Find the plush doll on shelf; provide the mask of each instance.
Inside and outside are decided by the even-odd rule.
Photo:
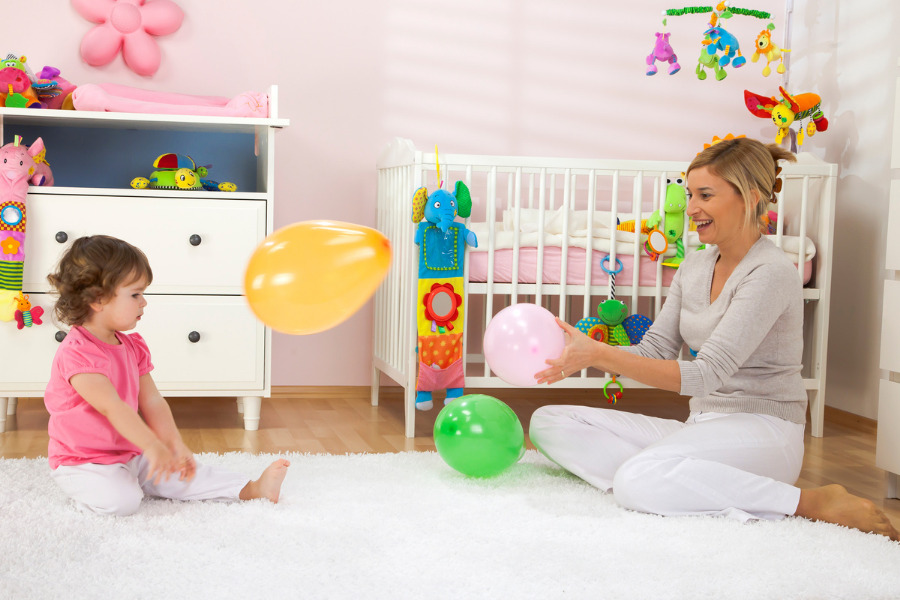
[[[464,218],[471,214],[472,200],[468,189],[463,182],[457,181],[453,194],[440,188],[430,195],[423,186],[414,193],[412,221],[418,224],[414,239],[419,251],[419,276],[417,292],[417,320],[419,367],[416,389],[416,409],[429,411],[433,406],[432,391],[446,389],[446,402],[463,395],[464,387],[463,352],[463,337],[464,312],[462,292],[464,284],[465,246],[477,247],[477,236],[462,223],[456,221],[457,214]]]
[[[12,108],[41,108],[42,106],[32,84],[32,78],[27,70],[26,57],[10,53],[0,63],[0,106]]]
[[[50,171],[46,164],[39,168],[40,163],[35,163],[35,157],[44,155],[44,143],[39,137],[30,147],[23,145],[21,136],[15,136],[14,141],[0,148],[0,165],[5,165],[0,171],[0,321],[12,321],[17,311],[22,312],[20,305],[24,271],[26,219],[26,198],[29,184],[42,185],[53,179],[45,174]],[[37,310],[26,308],[34,314]]]
[[[152,165],[156,170],[152,172],[150,178],[136,177],[130,183],[131,187],[137,189],[151,188],[156,189],[225,191],[232,192],[237,190],[236,185],[230,182],[217,182],[207,179],[208,169],[211,165],[205,166],[197,165],[190,156],[171,153],[159,155]]]

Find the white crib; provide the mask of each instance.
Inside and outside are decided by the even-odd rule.
[[[572,324],[585,316],[596,316],[597,304],[611,295],[609,277],[599,265],[627,267],[614,278],[615,296],[636,312],[654,319],[665,297],[674,270],[651,261],[644,250],[644,236],[616,229],[617,221],[644,218],[663,203],[667,178],[680,177],[688,162],[575,159],[439,154],[441,178],[450,190],[457,179],[467,183],[474,204],[467,226],[478,234],[478,250],[467,250],[466,265],[464,358],[467,388],[512,388],[491,372],[481,352],[483,334],[494,313],[511,304],[528,301],[542,305]],[[412,196],[418,187],[438,188],[435,154],[417,151],[409,140],[396,139],[383,152],[377,162],[377,228],[389,238],[395,251],[391,270],[375,297],[372,404],[378,403],[381,372],[404,387],[405,436],[414,437],[417,332],[416,327],[417,250],[413,238],[416,227],[411,221]],[[772,240],[793,258],[805,286],[803,381],[809,393],[812,435],[822,436],[832,262],[833,226],[837,167],[801,153],[797,162],[783,166],[784,186],[773,209],[779,214]],[[610,380],[608,375],[589,368],[552,386],[565,388],[601,388]],[[696,234],[686,227],[683,241],[689,253],[697,244]],[[645,386],[633,380],[619,378],[626,391]]]

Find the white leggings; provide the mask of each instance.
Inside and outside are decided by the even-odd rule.
[[[136,513],[144,495],[181,500],[236,500],[244,486],[250,481],[248,477],[219,468],[197,463],[196,474],[190,481],[179,481],[177,473],[156,484],[146,478],[150,463],[140,454],[127,462],[107,465],[90,463],[70,466],[60,466],[50,472],[52,477],[67,495],[76,501],[79,506],[99,514],[130,515]]]
[[[529,437],[542,453],[565,469],[604,491],[613,491],[617,503],[632,510],[669,516],[710,514],[726,516],[746,521],[752,519],[779,519],[795,513],[801,491],[792,485],[799,477],[804,449],[804,425],[765,415],[741,413],[692,413],[685,423],[615,410],[580,406],[546,406],[538,409],[531,418]]]

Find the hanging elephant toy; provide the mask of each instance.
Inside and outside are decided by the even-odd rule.
[[[471,214],[472,202],[469,190],[463,182],[457,181],[453,194],[441,188],[429,195],[425,187],[420,188],[414,193],[412,221],[418,225],[414,240],[419,249],[419,276],[417,296],[417,319],[419,370],[416,389],[416,409],[429,411],[433,406],[432,391],[446,389],[446,402],[463,395],[464,375],[462,351],[464,314],[462,293],[464,284],[464,257],[466,245],[477,247],[477,236],[462,223],[455,220],[457,216],[465,218]]]

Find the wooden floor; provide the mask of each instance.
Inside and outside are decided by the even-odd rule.
[[[434,451],[432,430],[439,406],[428,412],[417,412],[415,438],[404,437],[404,415],[401,392],[395,388],[382,388],[379,407],[371,407],[368,387],[330,387],[318,388],[286,387],[273,389],[273,397],[263,400],[259,431],[244,431],[234,398],[171,398],[170,402],[176,421],[188,446],[195,452],[314,453],[337,454],[371,452]],[[840,482],[853,493],[874,500],[900,527],[900,500],[883,498],[885,472],[875,467],[875,425],[874,421],[826,407],[824,438],[812,438],[807,433],[804,465],[798,484],[801,488]],[[0,458],[42,457],[47,453],[47,414],[40,399],[20,399],[17,414],[7,419],[6,433],[0,433]],[[516,411],[526,429],[533,410],[544,404],[578,404],[608,407],[592,390],[527,390],[483,390],[506,402]],[[682,420],[688,415],[686,399],[664,392],[634,390],[618,404],[617,409]]]

